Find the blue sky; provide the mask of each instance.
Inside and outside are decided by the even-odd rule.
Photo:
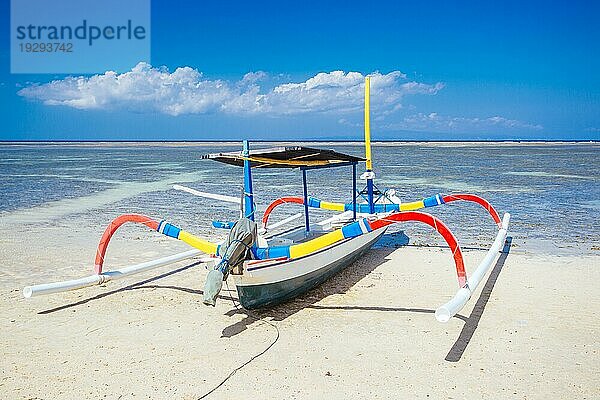
[[[351,2],[243,2],[173,2],[154,0],[152,4],[151,60],[117,70],[115,75],[84,76],[83,89],[76,93],[66,75],[10,74],[8,2],[3,0],[0,57],[0,140],[210,140],[251,138],[258,139],[357,139],[362,136],[361,81],[368,73],[374,82],[372,128],[374,140],[573,139],[600,139],[600,29],[597,20],[600,10],[597,2]],[[150,94],[143,101],[134,94],[139,91]],[[122,83],[115,92],[114,81]],[[170,92],[165,96],[165,81]]]

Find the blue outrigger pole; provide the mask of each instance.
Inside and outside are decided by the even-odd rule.
[[[244,216],[249,219],[253,221],[255,220],[255,209],[253,197],[252,179],[251,172],[251,164],[249,158],[249,141],[244,139],[243,144],[244,168]]]

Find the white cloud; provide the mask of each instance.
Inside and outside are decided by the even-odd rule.
[[[428,114],[420,113],[404,117],[401,121],[384,125],[380,128],[387,130],[406,130],[436,132],[455,132],[462,133],[466,132],[487,131],[496,129],[501,130],[543,130],[542,126],[538,124],[532,124],[521,121],[498,116],[482,118],[454,117],[441,115],[434,112]]]
[[[44,84],[31,85],[20,90],[19,95],[51,105],[61,105],[85,110],[94,109],[110,110],[123,109],[138,112],[158,112],[171,115],[212,113],[281,115],[314,112],[327,112],[344,113],[362,109],[365,76],[357,72],[336,71],[318,74],[303,82],[281,84],[270,89],[264,88],[259,84],[268,77],[263,71],[247,73],[239,82],[205,79],[198,70],[188,67],[178,68],[171,73],[165,68],[155,68],[146,63],[140,63],[130,71],[120,74],[111,71],[89,77],[69,77]],[[401,109],[403,96],[422,94],[434,95],[445,86],[441,83],[431,84],[408,81],[405,75],[398,70],[385,74],[377,72],[370,74],[373,109],[382,114]]]

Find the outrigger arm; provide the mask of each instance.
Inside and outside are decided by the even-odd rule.
[[[29,286],[23,288],[23,295],[27,298],[34,296],[61,292],[99,285],[110,281],[119,279],[197,256],[203,253],[210,255],[217,253],[218,245],[205,240],[164,221],[159,222],[149,217],[139,214],[124,214],[114,219],[107,227],[99,243],[96,254],[94,268],[95,274],[80,279]],[[116,230],[126,223],[136,223],[144,225],[151,229],[170,237],[176,238],[195,248],[184,252],[111,271],[103,271],[104,260],[108,245]],[[215,258],[203,258],[200,262],[211,262]]]

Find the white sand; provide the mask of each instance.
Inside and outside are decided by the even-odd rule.
[[[513,247],[499,273],[486,305],[480,289],[465,310],[447,324],[439,324],[431,313],[454,293],[457,287],[449,250],[433,248],[376,249],[319,288],[294,301],[256,314],[277,326],[280,337],[271,349],[242,369],[208,398],[298,399],[327,398],[354,399],[398,398],[515,399],[591,399],[600,397],[599,321],[598,316],[600,269],[598,256],[546,256],[526,254],[520,246]],[[195,399],[209,391],[237,367],[265,349],[277,337],[275,328],[237,311],[230,300],[221,299],[215,309],[202,306],[200,292],[206,272],[199,265],[168,274],[178,266],[162,268],[131,279],[85,290],[24,300],[21,295],[23,285],[90,274],[96,242],[103,227],[73,229],[73,225],[47,225],[27,228],[29,243],[13,230],[0,241],[0,399],[99,399]],[[116,241],[109,250],[111,265],[121,265],[183,250],[182,244],[157,237],[149,240]],[[469,270],[483,257],[483,251],[468,251],[465,255]],[[126,237],[145,236],[132,230]]]

